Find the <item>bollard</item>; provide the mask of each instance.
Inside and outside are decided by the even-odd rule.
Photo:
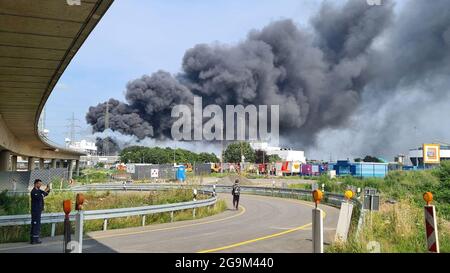
[[[435,206],[430,204],[433,200],[433,196],[431,192],[427,192],[422,196],[426,202],[428,204],[424,206],[425,222],[426,239],[427,243],[427,248],[428,252],[433,253],[440,253],[438,235]]]
[[[74,249],[72,252],[77,253],[82,253],[83,236],[84,214],[83,210],[82,210],[85,199],[83,194],[79,193],[76,196],[76,202],[75,207],[78,212],[75,219],[75,242],[70,242],[73,243]]]
[[[313,253],[323,253],[323,223],[322,210],[318,208],[318,204],[319,204],[323,197],[323,193],[319,190],[314,190],[313,193],[313,198],[315,203],[315,207],[312,211],[312,233],[313,249]]]
[[[322,210],[318,208],[314,208],[312,211],[312,220],[313,218],[312,225],[312,229],[313,249],[313,253],[323,253],[323,223]]]
[[[81,210],[79,210],[76,216],[75,225],[75,239],[76,243],[74,251],[74,253],[82,253],[83,233],[83,232],[84,212]]]
[[[103,226],[103,231],[106,231],[107,229],[108,220],[106,219],[104,219]]]
[[[56,228],[56,223],[52,223],[51,228],[51,237],[54,237],[55,236]]]
[[[171,218],[171,222],[175,221],[174,220],[174,213],[172,210],[170,213]]]
[[[143,215],[142,218],[142,225],[144,228],[146,221],[146,215]]]
[[[64,223],[64,232],[63,249],[64,253],[70,253],[71,251],[70,246],[69,248],[69,243],[71,240],[71,228],[69,215],[71,211],[71,200],[64,200],[63,203],[63,209],[65,214]]]

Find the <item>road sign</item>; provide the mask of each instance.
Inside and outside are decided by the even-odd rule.
[[[375,195],[377,192],[377,190],[373,188],[365,188],[364,190],[364,194],[367,195]]]
[[[425,218],[426,232],[427,246],[428,252],[435,253],[439,253],[439,247],[438,234],[436,216],[435,210],[435,206],[433,205],[426,205],[425,207],[424,205]]]
[[[440,162],[440,145],[438,144],[423,144],[423,149],[422,147],[423,153],[423,159],[425,164],[439,164]]]
[[[151,178],[158,178],[159,176],[159,170],[157,169],[151,169]]]
[[[363,208],[367,210],[371,210],[378,211],[380,206],[380,196],[378,195],[365,195],[364,198]]]
[[[133,164],[127,164],[126,167],[126,172],[129,173],[134,174],[135,172],[135,165]]]

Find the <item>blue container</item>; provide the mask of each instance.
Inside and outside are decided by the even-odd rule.
[[[185,166],[181,165],[177,167],[176,176],[177,180],[181,181],[179,182],[184,182],[186,179],[186,175]]]
[[[351,175],[352,175],[352,171],[351,168],[352,166],[348,160],[338,160],[336,164],[334,166],[334,170],[336,170],[336,175],[340,176]]]
[[[383,178],[387,175],[388,171],[388,164],[386,163],[379,163],[361,162],[357,162],[352,164],[355,166],[351,169],[353,170],[352,174],[357,177],[365,178],[372,177]]]

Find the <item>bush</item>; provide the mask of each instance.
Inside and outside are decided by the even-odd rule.
[[[6,190],[0,193],[0,215],[6,215],[25,214],[30,212],[30,208],[29,197],[28,195],[8,195]]]

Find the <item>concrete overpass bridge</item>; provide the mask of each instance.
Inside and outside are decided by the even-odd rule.
[[[77,162],[82,153],[58,147],[41,136],[38,129],[38,124],[41,113],[47,100],[59,79],[70,62],[96,25],[112,4],[113,0],[81,0],[80,5],[76,5],[76,1],[50,0],[31,1],[27,0],[0,0],[0,171],[17,170],[17,156],[28,157],[28,168],[33,170],[36,159],[40,162],[39,166],[43,169],[44,159],[51,159],[52,167],[56,167],[58,162],[63,161],[72,169],[73,161]]]

